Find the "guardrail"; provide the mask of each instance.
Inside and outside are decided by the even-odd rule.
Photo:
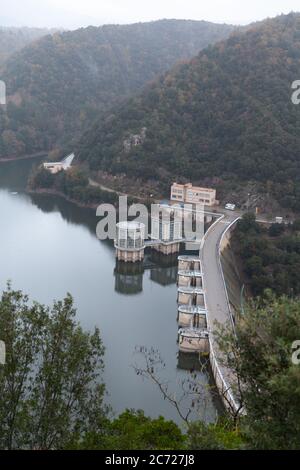
[[[217,214],[221,216],[217,218],[217,219],[208,229],[204,235],[201,241],[200,248],[200,254],[202,251],[202,249],[206,240],[208,235],[212,230],[221,220],[225,218],[225,215],[223,214]],[[201,254],[200,256],[199,255],[201,261]]]
[[[237,412],[240,408],[240,406],[235,399],[233,393],[231,392],[231,388],[226,382],[219,366],[218,361],[215,355],[214,349],[210,340],[210,362],[212,371],[217,388],[224,404],[226,408],[230,406]]]
[[[229,312],[232,325],[234,331],[235,333],[235,324],[231,306],[228,293],[226,282],[223,270],[221,259],[221,255],[222,255],[221,251],[221,247],[224,240],[227,235],[228,231],[230,231],[235,224],[240,220],[240,217],[238,217],[230,224],[222,234],[219,242],[218,253],[218,257],[219,267],[221,274],[224,286],[226,297]]]
[[[240,406],[233,395],[231,388],[224,377],[219,365],[218,360],[215,353],[213,343],[210,339],[210,362],[213,375],[216,386],[219,391],[221,397],[224,404],[225,408],[232,407],[237,413],[240,408]],[[221,244],[224,238],[228,231],[241,217],[237,217],[225,230],[220,238],[218,249],[219,267],[222,277],[224,285],[227,300],[233,328],[235,332],[235,327],[228,295],[225,279],[221,263]],[[203,266],[202,254],[202,250],[205,242],[208,236],[213,229],[225,216],[221,215],[211,226],[205,234],[201,243],[199,256]],[[203,289],[205,292],[205,274],[204,272],[203,281]],[[209,320],[209,310],[207,316]]]

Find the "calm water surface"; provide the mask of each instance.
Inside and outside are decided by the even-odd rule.
[[[91,329],[98,325],[106,348],[105,359],[105,379],[108,395],[107,400],[117,414],[126,408],[144,409],[148,415],[155,417],[161,414],[170,419],[178,420],[176,412],[163,398],[153,384],[138,377],[131,365],[140,361],[134,354],[135,347],[141,345],[158,349],[167,365],[162,374],[164,381],[169,381],[169,388],[179,395],[181,390],[180,382],[188,373],[178,367],[176,284],[176,266],[162,267],[147,259],[145,273],[134,274],[116,270],[116,265],[113,246],[109,243],[98,241],[95,234],[97,219],[93,212],[78,208],[58,198],[47,196],[27,196],[24,190],[28,174],[35,161],[21,161],[0,164],[0,212],[1,220],[0,243],[0,290],[4,289],[7,281],[11,280],[14,288],[21,289],[39,302],[50,304],[56,299],[62,299],[68,291],[74,296],[78,319],[84,328]],[[209,400],[203,414],[207,420],[215,418],[215,405]],[[207,381],[200,373],[199,380]],[[17,195],[11,194],[17,190]]]

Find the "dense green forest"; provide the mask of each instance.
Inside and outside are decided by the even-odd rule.
[[[232,242],[232,247],[242,261],[246,281],[251,293],[255,296],[264,297],[266,289],[270,289],[277,295],[300,296],[300,220],[295,221],[294,223],[287,226],[279,224],[274,224],[267,228],[255,221],[255,216],[251,214],[247,214],[238,223],[233,235]]]
[[[44,29],[23,27],[25,28],[7,27],[0,27],[0,67],[9,56],[18,51],[30,43],[46,35],[54,32],[55,31]]]
[[[233,27],[205,22],[172,20],[161,21],[124,26],[113,26],[93,27],[49,35],[28,46],[8,59],[0,72],[1,79],[6,81],[8,97],[7,109],[0,110],[0,157],[17,156],[61,148],[66,144],[70,148],[72,142],[77,140],[82,132],[91,124],[96,117],[101,118],[102,113],[108,110],[120,100],[137,92],[148,82],[167,70],[178,61],[189,59],[209,44],[229,36]]]
[[[247,415],[233,416],[228,412],[211,424],[198,421],[187,421],[181,430],[176,424],[161,417],[149,418],[140,410],[126,410],[119,416],[115,416],[112,409],[106,403],[106,387],[104,381],[105,348],[99,330],[84,331],[76,319],[76,312],[73,299],[70,295],[48,307],[37,302],[33,302],[21,291],[14,291],[9,284],[0,297],[0,341],[4,341],[6,346],[5,364],[0,363],[0,449],[39,450],[76,449],[143,450],[184,450],[278,449],[298,449],[300,441],[300,372],[297,352],[292,356],[291,344],[299,338],[299,301],[269,296],[265,304],[259,307],[253,304],[248,308],[242,321],[237,324],[238,342],[230,329],[218,330],[219,342],[227,362],[240,378],[244,386],[241,396],[236,389],[238,400],[247,410]]]
[[[174,178],[186,179],[200,182],[208,178],[218,180],[236,181],[255,180],[266,184],[266,190],[277,196],[281,204],[297,210],[300,202],[300,106],[295,106],[291,100],[292,93],[291,84],[300,77],[300,14],[288,14],[257,24],[243,32],[235,32],[226,41],[210,46],[189,62],[179,65],[146,88],[141,94],[111,111],[82,138],[79,148],[81,161],[88,161],[92,169],[110,171],[114,173],[125,173],[149,179],[158,179],[167,185]],[[135,135],[140,133],[146,127],[146,138],[136,145],[127,146]]]

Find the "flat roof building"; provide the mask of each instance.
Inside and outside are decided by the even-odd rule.
[[[190,183],[184,184],[173,183],[171,187],[171,201],[184,203],[191,204],[202,204],[208,206],[213,206],[219,203],[216,199],[216,191],[215,189],[199,187],[194,186]]]
[[[55,174],[59,173],[61,171],[65,171],[69,169],[70,168],[75,157],[75,156],[74,152],[66,157],[60,162],[51,162],[45,163],[43,164],[44,168],[45,169],[49,171],[50,173]]]

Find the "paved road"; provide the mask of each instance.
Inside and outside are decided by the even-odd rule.
[[[208,313],[208,325],[210,332],[211,343],[215,353],[216,357],[222,359],[222,355],[220,352],[214,339],[213,332],[215,329],[215,321],[224,325],[228,323],[232,326],[232,320],[222,273],[219,257],[219,247],[222,235],[231,223],[236,219],[236,215],[232,214],[227,214],[224,219],[220,220],[210,231],[205,241],[201,251],[202,268],[204,275],[204,286],[206,297],[206,301]],[[226,368],[219,362],[218,364],[226,384],[226,390],[234,381],[234,377],[231,371]]]
[[[144,197],[142,197],[131,194],[121,192],[105,186],[97,182],[90,178],[89,179],[89,185],[95,187],[97,187],[106,192],[117,194],[119,196],[127,196],[133,198],[134,200],[138,200],[144,202],[145,202],[146,198]]]
[[[89,179],[89,185],[93,187],[97,187],[104,191],[111,193],[114,193],[120,196],[125,194],[112,189],[105,186],[95,181],[90,178]]]
[[[215,225],[210,231],[204,243],[202,251],[202,265],[205,278],[205,283],[207,306],[210,313],[210,318],[224,324],[231,319],[222,273],[219,260],[219,246],[221,239],[223,233],[236,218],[234,215],[230,216],[227,216]]]

